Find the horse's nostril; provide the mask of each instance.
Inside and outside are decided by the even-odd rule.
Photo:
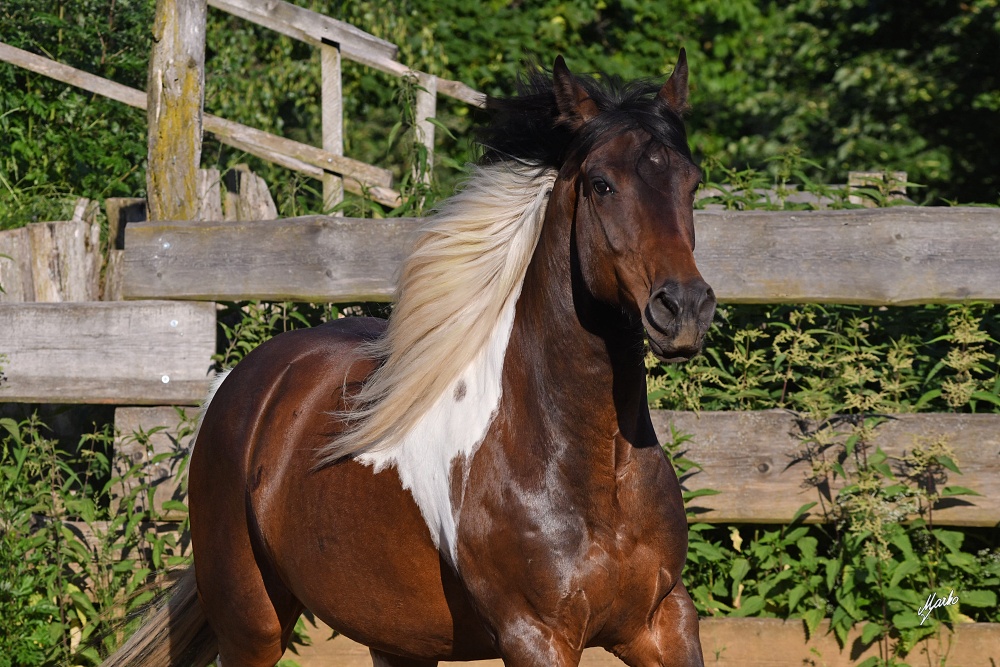
[[[672,317],[677,317],[682,309],[676,295],[672,294],[665,288],[661,288],[656,295],[656,301],[665,308]]]

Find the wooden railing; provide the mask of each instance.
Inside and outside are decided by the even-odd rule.
[[[48,304],[0,305],[0,335],[10,358],[0,400],[196,405],[207,390],[215,337],[213,301],[254,299],[335,302],[389,299],[396,271],[420,223],[412,219],[368,220],[317,216],[296,219],[223,222],[142,222],[126,227],[123,292],[133,302],[55,306]],[[889,209],[799,212],[696,212],[698,266],[724,303],[824,302],[890,305],[974,301],[1000,302],[1000,209],[895,207]],[[803,503],[818,499],[816,490],[803,486],[809,467],[799,456],[804,425],[798,416],[783,412],[671,413],[657,411],[653,416],[661,440],[669,436],[671,424],[693,435],[690,456],[705,468],[684,481],[689,489],[710,488],[723,493],[698,499],[698,518],[715,522],[786,522]],[[958,483],[984,495],[935,510],[935,523],[984,526],[1000,523],[1000,415],[892,414],[877,430],[878,444],[890,455],[911,449],[919,437],[946,436],[966,475]]]
[[[162,145],[152,141],[150,153],[150,182],[163,185],[150,189],[156,191],[173,189],[180,180],[190,183],[199,164],[194,155],[180,161],[191,149],[182,141],[201,141],[201,129],[227,145],[322,181],[325,207],[331,208],[341,201],[343,189],[390,206],[400,205],[399,193],[392,189],[392,171],[343,156],[343,120],[341,90],[341,57],[399,77],[413,77],[417,80],[416,101],[419,140],[427,149],[428,159],[433,161],[435,126],[429,119],[435,117],[439,93],[475,106],[484,106],[485,96],[467,85],[414,70],[395,60],[398,47],[345,23],[280,0],[211,0],[208,5],[317,47],[321,54],[322,147],[314,147],[202,112],[200,90],[185,91],[175,101],[160,91],[155,80],[150,83],[158,99],[149,120],[151,136],[166,135]],[[0,42],[0,60],[134,107],[148,110],[146,93]],[[163,39],[155,44],[153,62],[188,62],[193,59],[176,57],[169,49],[194,48],[191,44]],[[173,28],[186,39],[204,39],[204,24],[188,30]],[[204,55],[189,75],[204,82]],[[186,172],[177,175],[158,172],[183,168],[182,162],[187,162]],[[171,132],[158,133],[159,124],[169,125]],[[187,107],[175,111],[171,104]]]

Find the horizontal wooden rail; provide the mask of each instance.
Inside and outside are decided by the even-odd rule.
[[[390,42],[378,38],[350,24],[281,0],[209,0],[207,5],[299,40],[319,45],[325,43],[338,45],[343,55],[353,60],[396,59],[399,48]]]
[[[391,189],[392,175],[390,171],[308,145],[214,116],[207,114],[203,116],[204,129],[218,137],[222,142],[254,155],[316,178],[321,178],[325,171],[344,176],[345,189],[356,194],[368,194],[372,199],[391,206],[400,205],[399,194]],[[136,108],[147,109],[146,93],[0,42],[0,59],[31,71]]]
[[[695,520],[717,523],[787,523],[806,502],[822,501],[818,489],[805,483],[811,472],[811,464],[800,457],[805,447],[801,436],[806,425],[795,415],[781,410],[744,412],[705,412],[701,413],[653,411],[653,420],[661,442],[669,441],[672,425],[679,431],[693,437],[684,447],[687,457],[704,467],[681,482],[687,490],[714,489],[720,494],[695,498]],[[992,526],[1000,524],[1000,414],[901,414],[892,416],[876,428],[872,446],[879,446],[890,456],[898,458],[918,445],[940,440],[952,448],[962,474],[948,473],[948,480],[939,484],[939,488],[950,485],[967,487],[983,495],[944,499],[932,518],[941,525]],[[810,511],[809,521],[822,521],[822,504]]]
[[[895,208],[800,212],[696,212],[698,266],[722,302],[743,303],[821,302],[890,305],[981,300],[1000,302],[1000,209],[899,207]],[[420,221],[406,219],[371,221],[317,216],[268,222],[229,225],[180,222],[144,223],[127,227],[125,298],[167,298],[215,300],[271,299],[314,301],[386,300],[391,295],[398,263],[405,255]]]
[[[215,304],[147,301],[134,303],[120,302],[36,303],[0,304],[0,342],[8,358],[4,366],[5,381],[0,386],[0,402],[50,403],[197,404],[207,393],[216,338]]]
[[[899,206],[891,208],[798,212],[696,212],[697,258],[701,271],[723,301],[774,303],[841,303],[891,305],[982,300],[1000,303],[1000,208]]]
[[[687,457],[703,467],[682,479],[685,490],[712,489],[720,493],[693,499],[694,520],[715,523],[787,523],[804,504],[822,500],[818,489],[806,484],[812,466],[800,456],[805,446],[800,436],[807,424],[791,413],[773,410],[749,412],[682,412],[652,411],[653,420],[660,442],[670,442],[671,426],[692,438],[683,446]],[[877,427],[871,445],[881,447],[888,455],[897,457],[919,445],[940,438],[952,448],[962,474],[948,473],[948,480],[938,480],[941,486],[965,486],[983,495],[947,498],[933,514],[936,525],[991,526],[1000,524],[1000,415],[936,414],[894,415]],[[127,433],[141,425],[145,430],[163,426],[168,434],[177,431],[178,417],[172,408],[118,409],[115,422]],[[822,505],[815,506],[806,519],[811,522],[823,521]],[[173,444],[164,434],[162,442],[154,443],[154,452],[169,451]],[[163,493],[174,494],[174,484],[163,479]]]
[[[136,223],[126,227],[125,298],[144,299],[169,294],[171,299],[238,300],[246,299],[328,301],[384,300],[391,298],[396,271],[420,224],[414,219],[357,219],[321,216],[313,216],[272,221],[227,223]]]
[[[418,76],[421,74],[396,61],[398,48],[393,44],[377,38],[351,25],[281,0],[209,0],[209,5],[238,17],[315,46],[338,45],[343,57],[353,61],[396,76]],[[481,108],[485,106],[485,95],[461,82],[435,77],[437,82],[437,92]]]

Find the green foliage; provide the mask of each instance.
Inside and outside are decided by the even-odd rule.
[[[815,305],[725,306],[708,335],[703,355],[682,366],[648,364],[653,367],[648,379],[649,398],[654,406],[675,409],[790,409],[822,417],[837,413],[945,411],[996,412],[1000,393],[1000,347],[996,341],[1000,328],[1000,308],[986,304],[936,305],[905,307],[829,306]]]
[[[0,153],[0,229],[36,220],[65,219],[65,215],[53,215],[77,195],[99,200],[109,196],[142,196],[145,191],[146,122],[144,112],[101,98],[5,63],[0,63]],[[153,10],[152,0],[8,0],[0,5],[0,41],[139,89],[145,89]]]
[[[898,665],[919,640],[938,635],[941,623],[1000,622],[996,602],[1000,589],[1000,542],[992,531],[953,530],[934,527],[932,509],[942,498],[975,493],[961,487],[936,487],[945,469],[959,473],[953,454],[943,442],[928,442],[915,447],[905,459],[892,459],[870,443],[878,424],[870,419],[834,428],[828,424],[803,440],[804,457],[814,465],[810,483],[818,489],[817,501],[804,505],[788,525],[772,526],[691,524],[685,582],[700,614],[710,616],[801,618],[812,636],[824,618],[843,647],[852,628],[862,627],[862,642],[867,646],[879,641],[885,665]],[[698,465],[686,457],[690,436],[674,432],[664,447],[682,479]],[[961,603],[936,609],[922,624],[917,612],[932,592],[945,598],[951,590],[957,594]],[[811,513],[821,515],[825,523],[810,525],[804,523]],[[696,510],[693,494],[684,494],[691,518]]]
[[[847,170],[902,170],[928,187],[919,194],[924,201],[998,202],[1000,156],[990,148],[1000,141],[993,115],[1000,106],[1000,81],[994,64],[1000,56],[1000,7],[997,0],[872,5],[858,0],[787,0],[777,3],[718,0],[647,3],[625,0],[467,3],[463,0],[298,0],[301,5],[347,21],[400,46],[400,61],[414,68],[461,81],[491,94],[509,93],[526,59],[548,65],[556,53],[564,53],[575,71],[601,70],[628,78],[667,75],[681,46],[688,50],[692,71],[691,139],[699,156],[730,169],[748,166],[773,176],[780,168],[773,160],[794,145],[813,158],[804,171],[844,183]],[[145,189],[145,114],[0,62],[0,131],[7,140],[0,147],[0,226],[53,217],[51,198],[141,196]],[[316,49],[211,8],[207,32],[206,111],[317,146],[320,142],[319,55]],[[145,89],[154,0],[7,0],[0,8],[0,40],[136,88]],[[389,141],[394,126],[406,115],[397,100],[400,80],[345,60],[343,81],[346,154],[391,169],[402,182],[418,163],[403,142]],[[453,190],[464,164],[476,156],[469,138],[479,112],[442,97],[438,106],[433,198]],[[268,181],[283,216],[321,211],[322,201],[317,182],[207,140],[203,164],[225,168],[246,161]],[[349,206],[366,207],[352,196]]]
[[[74,451],[62,451],[56,441],[45,436],[46,428],[35,416],[20,422],[8,418],[0,419],[0,628],[0,665],[26,667],[33,665],[96,665],[128,630],[127,615],[153,598],[157,573],[187,562],[184,544],[178,542],[178,532],[160,531],[151,522],[159,515],[153,504],[153,489],[145,472],[146,465],[163,465],[169,458],[182,479],[187,459],[176,453],[160,454],[127,469],[116,469],[110,457],[115,436],[106,428],[84,436]],[[125,436],[148,446],[149,432]],[[183,522],[173,527],[180,532],[186,528]],[[184,509],[176,503],[164,509]],[[190,432],[190,424],[177,437]]]

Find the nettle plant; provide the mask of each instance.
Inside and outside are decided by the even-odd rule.
[[[134,464],[115,463],[111,454],[116,438],[111,428],[103,427],[81,437],[77,446],[67,449],[49,435],[47,427],[34,416],[24,420],[0,419],[0,628],[0,667],[44,665],[97,665],[110,648],[127,636],[132,613],[150,601],[173,567],[186,562],[190,552],[182,536],[185,532],[184,521],[167,526],[157,521],[161,510],[187,511],[182,502],[172,500],[157,507],[154,502],[154,486],[148,475],[148,467],[167,464],[183,479],[187,456],[181,451],[152,454],[149,438],[155,431],[126,434],[118,442],[134,440],[150,454]],[[177,440],[190,433],[191,422],[183,422]]]

